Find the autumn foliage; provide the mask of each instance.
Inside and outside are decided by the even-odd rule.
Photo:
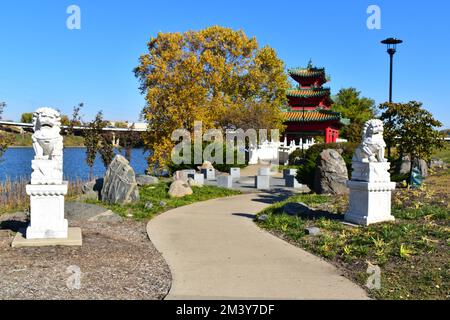
[[[140,57],[140,65],[133,70],[140,83],[140,89],[147,102],[142,113],[149,126],[144,138],[147,148],[154,151],[149,160],[149,165],[161,168],[168,164],[170,152],[174,144],[171,140],[172,130],[184,128],[192,132],[194,121],[202,121],[204,130],[211,128],[229,128],[282,129],[282,116],[280,108],[285,102],[285,90],[288,86],[283,63],[277,56],[274,50],[268,46],[260,48],[255,38],[248,38],[243,32],[217,26],[198,31],[160,33],[148,43],[148,52]]]

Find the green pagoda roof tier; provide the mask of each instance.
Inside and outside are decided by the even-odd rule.
[[[283,112],[284,118],[285,121],[294,122],[304,122],[339,121],[340,124],[345,125],[349,124],[349,119],[343,118],[340,113],[327,110],[322,110],[315,110],[295,111],[291,110]]]
[[[288,69],[288,71],[289,75],[293,76],[302,77],[318,77],[323,76],[325,79],[325,69],[323,68],[307,67],[309,68],[294,68]]]
[[[309,88],[301,89],[303,88],[300,88],[296,89],[291,89],[287,90],[286,94],[288,97],[305,98],[318,97],[329,96],[330,94],[330,89],[328,88]]]

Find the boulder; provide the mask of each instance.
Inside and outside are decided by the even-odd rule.
[[[314,213],[314,209],[311,208],[305,204],[301,202],[290,202],[285,205],[283,209],[286,214],[293,216],[305,216]]]
[[[82,195],[83,193],[82,199],[85,200],[101,200],[101,191],[103,187],[104,178],[100,178],[88,182],[82,186]]]
[[[411,164],[410,157],[408,156],[403,156],[401,159],[397,170],[399,174],[409,174],[411,169]]]
[[[127,160],[122,155],[117,155],[110,164],[104,178],[104,182],[101,194],[102,196],[102,201],[112,204],[122,204],[134,202],[139,200],[139,192],[134,171]]]
[[[193,192],[191,188],[188,184],[188,183],[181,180],[175,180],[170,186],[168,193],[170,197],[179,198],[189,195],[191,195]]]
[[[411,169],[411,161],[409,156],[403,156],[401,160],[397,171],[398,171],[399,174],[409,174]],[[422,159],[419,159],[416,165],[421,173],[422,177],[427,177],[428,175],[428,165],[426,161]]]
[[[348,171],[345,162],[339,152],[333,149],[325,149],[320,154],[317,160],[317,165],[315,173],[315,178],[313,187],[315,192],[319,194],[343,194],[348,193],[348,189],[346,185],[348,178]]]
[[[200,166],[197,167],[200,172],[203,169],[214,169],[214,168],[211,162],[207,161],[203,161],[205,162]]]
[[[439,159],[431,159],[429,167],[431,168],[429,169],[445,168],[446,166],[445,162],[443,160]]]
[[[304,229],[306,235],[317,236],[321,234],[321,232],[319,228],[315,227],[308,227]]]
[[[148,175],[136,175],[136,181],[138,185],[139,186],[143,186],[154,185],[159,183],[159,179],[156,177]]]

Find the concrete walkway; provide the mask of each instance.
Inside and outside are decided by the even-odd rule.
[[[260,229],[252,220],[255,214],[277,199],[276,195],[265,193],[242,195],[197,203],[171,210],[151,220],[146,228],[151,240],[167,261],[173,276],[173,284],[167,299],[367,299],[365,291],[341,275],[335,267],[319,258],[285,242]]]

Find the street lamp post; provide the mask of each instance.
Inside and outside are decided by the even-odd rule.
[[[396,48],[397,44],[401,44],[403,41],[399,39],[395,38],[388,38],[386,39],[381,41],[381,43],[386,45],[387,47],[387,53],[389,54],[390,58],[390,68],[389,89],[389,102],[392,103],[392,92],[393,72],[393,59],[394,55],[396,52]],[[388,146],[388,158],[390,158],[391,154],[391,146]]]

